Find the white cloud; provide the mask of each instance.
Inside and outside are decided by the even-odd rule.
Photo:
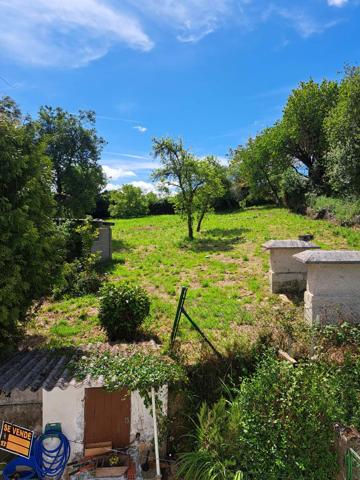
[[[110,191],[119,189],[122,186],[120,185],[115,184],[111,183],[108,183],[104,189],[105,190]]]
[[[330,6],[341,7],[345,5],[348,1],[349,0],[328,0],[328,5]]]
[[[158,22],[162,22],[175,29],[177,35],[177,39],[182,42],[196,42],[217,29],[224,21],[228,17],[232,14],[235,8],[239,14],[240,5],[245,0],[237,2],[233,0],[168,0],[128,0],[134,5],[151,16]]]
[[[132,128],[140,132],[141,133],[145,133],[147,130],[147,128],[143,126],[139,125],[135,126]]]
[[[2,53],[21,63],[44,66],[79,67],[105,55],[114,44],[123,43],[136,50],[149,51],[153,46],[153,42],[144,31],[136,18],[113,7],[100,0],[0,0],[0,41]]]
[[[140,181],[134,181],[130,182],[130,184],[136,187],[139,187],[144,193],[155,192],[153,193],[158,193],[158,191],[155,184],[151,183],[152,182]]]
[[[132,177],[136,176],[136,172],[135,174],[132,170],[127,170],[121,167],[118,167],[114,168],[107,165],[103,165],[102,167],[105,174],[108,179],[115,180],[120,179],[118,178]]]

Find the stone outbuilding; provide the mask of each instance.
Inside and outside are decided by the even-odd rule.
[[[151,414],[138,392],[130,392],[125,389],[112,392],[105,391],[101,378],[96,380],[88,378],[80,383],[74,378],[69,364],[79,358],[79,352],[69,349],[62,350],[38,350],[18,352],[0,363],[0,418],[41,433],[47,423],[61,423],[62,430],[69,440],[71,447],[71,459],[82,457],[86,445],[110,441],[113,448],[126,448],[134,439],[138,432],[142,441],[150,444],[154,437],[154,426]],[[165,385],[158,394],[163,406],[163,413],[167,414],[168,389]],[[144,351],[157,350],[153,342],[145,342]],[[111,348],[114,353],[119,353],[120,349],[116,346]],[[124,355],[130,353],[124,349]]]
[[[308,250],[301,253],[294,255],[294,259],[302,265],[307,268],[307,286],[304,297],[304,316],[310,323],[329,324],[345,321],[356,323],[360,323],[360,251],[342,251]]]
[[[306,281],[307,269],[305,265],[302,265],[294,259],[293,255],[309,249],[316,249],[321,248],[310,242],[299,240],[270,240],[262,246],[270,252],[270,287],[272,293],[300,293],[304,291],[306,287]]]

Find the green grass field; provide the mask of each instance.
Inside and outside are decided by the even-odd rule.
[[[275,323],[285,317],[300,321],[302,317],[302,306],[300,302],[293,303],[269,292],[268,272],[269,264],[268,253],[262,250],[262,244],[269,239],[297,238],[301,233],[313,233],[317,244],[324,248],[345,249],[360,249],[360,231],[337,226],[325,221],[317,221],[290,213],[286,209],[263,208],[250,208],[242,212],[227,214],[214,214],[205,219],[202,233],[192,242],[187,241],[185,223],[177,216],[156,216],[130,220],[116,220],[113,229],[113,263],[107,267],[108,280],[115,282],[125,280],[137,282],[147,290],[152,300],[151,315],[144,326],[144,333],[166,343],[169,338],[181,285],[187,285],[189,289],[186,307],[191,316],[214,342],[221,348],[227,343],[244,335],[254,335],[259,325]],[[98,300],[94,295],[57,302],[46,302],[29,324],[25,343],[29,345],[61,346],[106,341],[106,336],[99,325],[97,317]],[[199,337],[183,320],[179,336],[185,342],[195,342]]]

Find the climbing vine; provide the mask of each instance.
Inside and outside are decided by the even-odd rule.
[[[83,380],[88,376],[94,379],[102,378],[104,388],[110,391],[114,391],[122,388],[126,388],[130,391],[138,391],[143,399],[147,407],[151,402],[150,392],[153,387],[157,392],[162,386],[174,384],[186,381],[186,375],[182,367],[177,364],[155,354],[149,354],[139,353],[129,356],[107,352],[104,353],[92,353],[81,357],[73,366],[75,377],[79,380]]]

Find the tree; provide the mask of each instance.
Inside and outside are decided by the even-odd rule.
[[[275,124],[275,126],[266,129],[255,137],[254,139],[250,138],[245,146],[239,146],[232,154],[230,169],[237,182],[241,182],[248,187],[250,197],[255,200],[273,201],[277,204],[281,204],[280,184],[282,174],[289,164],[288,159],[283,149],[283,142],[279,124]]]
[[[104,139],[99,137],[95,129],[95,113],[90,111],[80,111],[78,115],[67,112],[60,108],[45,106],[40,109],[38,123],[38,136],[47,143],[46,153],[52,161],[53,175],[53,187],[57,204],[57,216],[80,217],[92,212],[95,207],[97,196],[105,184],[105,177],[99,162],[102,149],[105,143]]]
[[[153,139],[153,150],[155,158],[160,158],[161,167],[155,170],[152,175],[153,179],[160,182],[165,188],[169,188],[173,187],[177,190],[178,194],[174,199],[177,211],[186,216],[188,229],[188,238],[194,239],[193,230],[194,215],[196,210],[195,201],[198,190],[205,184],[206,180],[202,163],[195,158],[194,155],[184,148],[182,140],[176,140],[168,138]]]
[[[201,167],[205,181],[202,186],[198,190],[195,199],[195,207],[197,211],[197,226],[196,231],[200,232],[203,219],[205,215],[213,206],[214,202],[224,194],[225,190],[224,185],[225,173],[225,169],[214,156],[210,156],[201,161]]]
[[[300,174],[308,177],[313,189],[325,193],[327,189],[325,174],[326,169],[325,162],[325,154],[327,150],[327,139],[325,125],[325,120],[336,104],[338,96],[338,83],[324,80],[321,85],[311,80],[307,82],[301,82],[299,87],[292,92],[288,99],[280,126],[282,130],[285,152],[290,158],[292,167]]]
[[[148,200],[146,196],[139,187],[136,187],[130,184],[126,184],[117,190],[111,191],[110,196],[110,214],[112,217],[125,218],[132,218],[144,216],[148,213]]]
[[[349,195],[360,195],[360,68],[347,68],[345,77],[340,85],[338,102],[326,121],[326,129],[328,137],[329,146],[329,150],[327,154],[327,173],[330,184],[334,192],[338,195],[348,194]]]
[[[54,212],[54,202],[51,190],[51,166],[43,151],[45,146],[38,143],[33,123],[21,124],[12,114],[8,115],[3,112],[0,116],[0,284],[0,343],[17,330],[18,322],[25,321],[27,311],[32,302],[48,292],[57,273],[60,261],[61,242],[55,226],[51,218]]]

